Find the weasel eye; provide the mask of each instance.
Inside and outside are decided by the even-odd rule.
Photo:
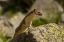
[[[40,14],[40,12],[37,13]]]
[[[42,13],[39,12],[36,14],[42,16]]]

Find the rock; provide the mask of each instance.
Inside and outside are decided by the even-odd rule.
[[[3,8],[0,4],[0,16],[2,14]]]
[[[16,14],[11,17],[11,19],[10,17],[8,21],[12,24],[14,29],[16,29],[19,25],[25,16],[23,13],[19,12],[16,12],[18,13],[14,13]]]
[[[63,11],[63,9],[61,5],[57,2],[53,0],[36,0],[34,4],[32,6],[30,10],[30,11],[36,8],[40,10],[43,15],[42,16],[43,18],[47,18],[46,17],[48,13],[48,11],[50,15],[55,13],[58,14],[58,12],[62,13]]]
[[[15,13],[13,16],[11,14],[13,13],[7,12],[2,16],[0,16],[0,26],[1,28],[0,29],[2,29],[2,31],[5,35],[9,37],[13,37],[14,33],[15,33],[15,29],[19,26],[20,22],[22,21],[25,16],[26,15],[24,15],[20,12]]]
[[[9,1],[7,0],[0,0],[1,1]]]
[[[4,18],[6,17],[0,16],[0,32],[2,32],[5,36],[9,37],[13,37],[14,33],[14,29],[13,28],[10,24],[7,19]]]
[[[22,12],[19,12],[13,13],[9,11],[7,12],[2,16],[6,17],[7,20],[12,24],[14,29],[16,29],[25,16]]]
[[[64,27],[60,25],[58,25],[54,23],[50,23],[50,24],[43,25],[33,28],[35,27],[29,27],[31,28],[27,29],[22,33],[16,37],[11,40],[10,42],[64,42]]]
[[[64,11],[61,17],[61,21],[64,22]]]

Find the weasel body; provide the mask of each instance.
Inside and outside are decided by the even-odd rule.
[[[33,18],[37,15],[41,15],[39,16],[43,15],[36,9],[35,9],[32,11],[28,14],[27,14],[18,27],[16,28],[14,36],[15,37],[21,33],[25,30],[28,28],[26,27],[29,27]]]

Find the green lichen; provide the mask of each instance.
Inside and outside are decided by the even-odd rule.
[[[50,42],[64,42],[64,27],[60,25],[58,25],[54,23],[49,23],[51,24],[43,25],[43,26],[46,30],[46,32],[43,32],[43,35],[44,39]]]

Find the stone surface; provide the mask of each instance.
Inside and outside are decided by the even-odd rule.
[[[15,30],[19,25],[21,21],[22,21],[25,16],[26,15],[24,15],[20,12],[15,13],[15,15],[11,16],[9,15],[12,13],[9,12],[5,13],[5,15],[1,16],[0,17],[0,29],[5,35],[9,37],[13,37],[15,32]]]
[[[7,19],[4,18],[6,17],[0,16],[0,32],[4,33],[5,36],[9,37],[13,37],[14,31],[13,27],[11,26]]]
[[[61,5],[57,2],[53,0],[36,0],[34,4],[32,6],[30,10],[30,11],[36,8],[37,9],[39,9],[43,15],[41,16],[44,18],[46,18],[46,16],[48,13],[49,11],[50,14],[54,14],[55,11],[57,13],[60,12],[62,13],[63,11],[63,9]]]
[[[49,23],[51,24],[42,25],[34,28],[30,27],[29,29],[25,29],[27,30],[25,31],[16,37],[11,40],[10,42],[64,42],[64,27],[60,25],[58,25],[54,23]]]

